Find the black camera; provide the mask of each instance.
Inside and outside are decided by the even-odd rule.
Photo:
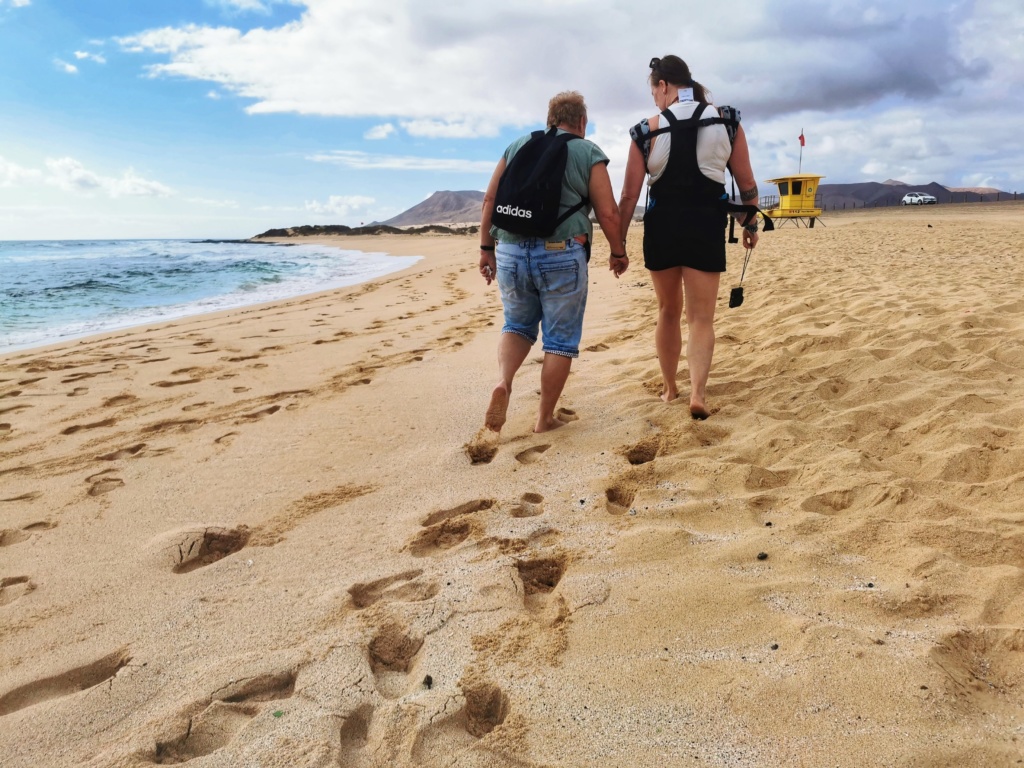
[[[740,307],[743,303],[744,299],[743,287],[739,286],[732,289],[730,294],[728,307],[732,308]]]

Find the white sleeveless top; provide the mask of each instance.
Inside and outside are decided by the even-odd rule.
[[[720,124],[703,127],[698,131],[697,142],[697,159],[700,170],[708,178],[719,183],[725,184],[725,169],[732,152],[732,148],[726,127]],[[654,184],[660,177],[667,165],[671,146],[671,133],[664,133],[653,138],[647,164],[649,174],[648,185]],[[693,101],[683,101],[671,105],[667,108],[679,119],[686,119],[692,116],[699,104]],[[708,105],[704,112],[704,117],[718,117],[717,108],[713,105]],[[663,116],[659,116],[658,128],[666,127],[667,121]]]

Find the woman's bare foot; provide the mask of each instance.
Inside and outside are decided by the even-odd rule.
[[[667,403],[671,402],[679,397],[678,392],[674,390],[670,391],[665,390],[660,396],[663,401]]]
[[[509,402],[510,393],[506,384],[503,381],[494,388],[485,416],[485,427],[495,432],[499,433],[506,420],[506,415]]]
[[[690,408],[690,412],[693,419],[700,420],[705,420],[710,416],[710,412],[704,403],[691,398]]]

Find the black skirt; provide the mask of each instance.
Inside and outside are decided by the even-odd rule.
[[[700,271],[721,273],[726,271],[725,238],[727,215],[721,208],[698,208],[673,205],[670,201],[663,199],[655,202],[645,213],[643,246],[645,267],[652,272],[677,267],[689,267]]]

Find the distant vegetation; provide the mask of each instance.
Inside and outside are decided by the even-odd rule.
[[[473,225],[451,227],[439,225],[428,225],[416,227],[402,228],[380,224],[373,224],[359,227],[350,227],[343,225],[306,225],[277,229],[270,229],[251,239],[277,239],[304,236],[356,236],[379,235],[406,235],[429,234],[462,235],[476,234],[479,230],[479,226]]]

